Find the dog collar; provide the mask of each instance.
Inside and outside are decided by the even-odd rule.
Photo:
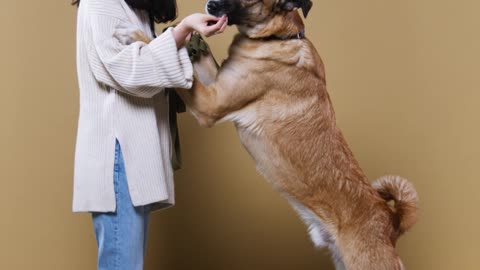
[[[304,39],[305,37],[305,31],[303,28],[302,30],[296,33],[296,34],[285,36],[277,36],[273,35],[265,37],[256,38],[254,39],[265,40],[280,40],[285,41],[283,40],[300,39]]]

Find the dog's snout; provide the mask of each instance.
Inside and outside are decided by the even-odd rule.
[[[207,12],[210,14],[217,14],[219,10],[220,6],[218,2],[214,1],[209,1],[207,4]]]

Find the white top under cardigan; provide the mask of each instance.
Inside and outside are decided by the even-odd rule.
[[[82,0],[78,11],[77,26],[77,65],[80,94],[80,108],[74,167],[73,212],[111,212],[117,210],[113,182],[115,138],[119,140],[124,158],[129,191],[134,207],[154,203],[151,210],[155,211],[174,204],[174,192],[173,175],[170,159],[172,149],[169,129],[168,102],[164,87],[191,88],[193,79],[193,69],[185,46],[178,50],[170,28],[149,44],[136,42],[127,46],[122,44],[113,36],[117,25],[129,24],[137,27],[152,37],[148,16],[145,12],[133,10],[122,0]]]

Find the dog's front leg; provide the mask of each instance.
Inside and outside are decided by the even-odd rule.
[[[203,85],[208,86],[214,82],[218,72],[218,65],[210,51],[207,55],[202,55],[198,61],[193,63],[193,66],[195,71],[196,77]]]
[[[208,87],[203,84],[199,79],[195,79],[193,85],[191,89],[176,89],[176,92],[185,103],[192,115],[196,118],[200,125],[206,127],[210,127],[214,125],[222,116],[220,105],[218,104],[217,91],[214,83],[211,83]]]
[[[206,86],[199,80],[195,80],[191,89],[175,89],[179,95],[186,104],[190,111],[197,119],[201,126],[211,127],[230,113],[241,109],[254,101],[264,94],[268,88],[268,82],[262,79],[258,78],[259,74],[251,71],[248,65],[246,66],[245,62],[238,62],[227,59],[219,70],[214,82]]]

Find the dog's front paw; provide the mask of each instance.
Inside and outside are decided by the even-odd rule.
[[[198,62],[202,57],[207,55],[210,54],[210,49],[208,45],[201,36],[197,33],[193,33],[189,41],[187,42],[186,47],[188,51],[190,59],[193,62]]]
[[[125,45],[129,45],[136,42],[140,41],[141,42],[148,43],[152,40],[151,39],[147,37],[145,33],[141,30],[140,29],[133,26],[132,25],[123,23],[116,27],[114,34],[114,36],[121,44]]]

